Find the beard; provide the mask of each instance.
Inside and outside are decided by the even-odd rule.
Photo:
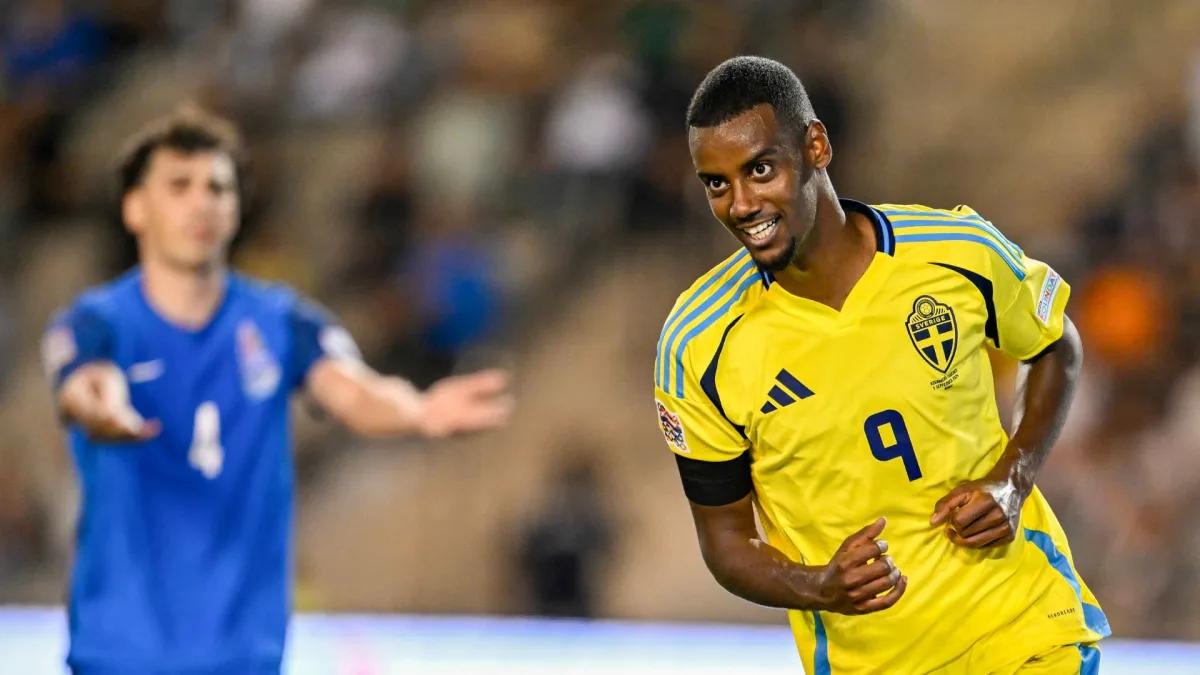
[[[789,237],[786,246],[778,253],[764,259],[756,260],[758,267],[766,272],[774,274],[782,271],[788,267],[795,259],[798,252],[798,240],[794,235]]]

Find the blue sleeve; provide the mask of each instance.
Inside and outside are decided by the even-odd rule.
[[[314,302],[298,297],[291,307],[290,320],[292,335],[292,347],[289,362],[290,383],[293,388],[303,385],[309,371],[317,362],[326,357],[359,360],[361,356],[354,340],[349,333],[328,310]]]
[[[41,351],[44,369],[53,387],[56,391],[68,377],[80,367],[91,362],[111,359],[113,355],[113,336],[112,327],[107,318],[93,308],[77,305],[60,313],[51,322],[41,340]]]

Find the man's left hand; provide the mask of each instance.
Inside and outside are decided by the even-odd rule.
[[[955,544],[967,548],[981,549],[1007,545],[1015,539],[1024,498],[1010,481],[986,478],[961,484],[936,504],[931,522],[934,526],[947,524],[947,537]]]
[[[509,390],[509,375],[500,370],[489,370],[474,373],[447,377],[435,383],[423,394],[422,407],[419,417],[419,431],[428,438],[444,438],[455,435],[484,431],[505,426],[511,416],[514,406],[513,398]]]

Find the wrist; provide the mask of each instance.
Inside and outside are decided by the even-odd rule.
[[[427,396],[423,393],[417,392],[406,403],[406,414],[411,421],[411,425],[416,431],[418,435],[424,438],[432,438],[437,436],[437,422],[430,414],[430,408],[428,404]]]
[[[414,387],[407,381],[401,378],[388,376],[382,379],[385,383],[384,390],[398,414],[403,426],[422,435],[427,435],[428,415],[427,395]]]
[[[1020,496],[1023,502],[1033,490],[1033,482],[1034,476],[1031,465],[1030,456],[1015,442],[1009,441],[1008,445],[1000,459],[988,474],[989,482],[1000,483],[1009,486]]]
[[[832,598],[826,593],[824,581],[827,577],[828,565],[820,566],[813,566],[795,565],[792,571],[790,584],[794,594],[800,600],[793,609],[815,611],[826,611],[832,604]]]
[[[985,476],[985,481],[993,483],[1012,483],[1015,463],[1008,450],[1005,452],[992,468]]]

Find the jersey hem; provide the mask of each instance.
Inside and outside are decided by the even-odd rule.
[[[984,639],[989,640],[996,638],[1007,638],[1007,644],[1021,645],[1019,651],[1015,649],[995,653],[1008,655],[1004,657],[999,656],[979,663],[987,669],[993,669],[1025,659],[1030,659],[1050,649],[1081,644],[1098,644],[1105,638],[1087,628],[1053,633],[1040,639],[1022,639],[1027,637],[1020,633],[1010,635],[1003,631],[998,631]]]
[[[1099,645],[1106,638],[1086,628],[1081,630],[1073,629],[1049,634],[1039,633],[1037,639],[1026,633],[1010,633],[1002,629],[983,635],[963,651],[946,662],[933,666],[922,664],[918,668],[935,670],[966,661],[986,671],[1036,656],[1052,648],[1083,644]],[[815,633],[804,634],[811,640],[806,644],[802,643],[794,632],[793,640],[802,659],[813,654],[813,645],[817,642]],[[851,668],[846,672],[863,673],[889,673],[893,670],[873,670],[868,667],[864,669]],[[1019,647],[1009,650],[994,650],[996,639],[1002,640],[1001,644],[1011,644]],[[976,661],[971,658],[975,649],[992,655]],[[837,643],[829,640],[827,649],[831,652],[838,651]],[[837,667],[833,667],[834,672],[843,672]],[[788,610],[799,612],[804,610]]]

